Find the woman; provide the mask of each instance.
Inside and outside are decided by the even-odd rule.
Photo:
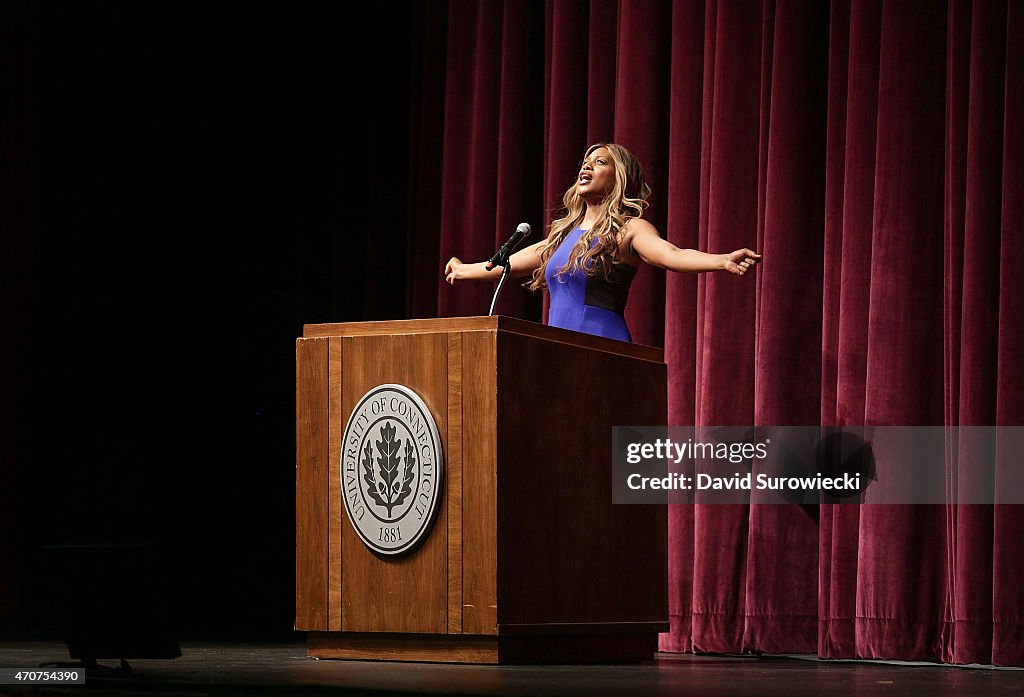
[[[631,340],[623,315],[629,288],[641,262],[672,271],[682,272],[727,271],[741,276],[759,260],[761,256],[745,248],[726,254],[710,254],[690,249],[680,249],[661,237],[654,226],[642,218],[650,191],[637,158],[623,146],[609,143],[599,143],[588,148],[576,180],[564,195],[565,215],[552,223],[548,237],[510,256],[510,276],[533,276],[526,286],[532,290],[548,289],[550,293],[549,325],[625,341]],[[466,264],[454,256],[445,267],[445,280],[452,285],[458,280],[496,280],[501,276],[502,268],[488,269],[485,262]]]

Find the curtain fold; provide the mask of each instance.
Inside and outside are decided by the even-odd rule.
[[[1021,122],[1024,117],[1024,23],[1020,0],[868,0],[727,2],[723,0],[549,0],[545,5],[454,0],[420,5],[425,29],[445,18],[440,47],[417,46],[423,84],[444,85],[443,119],[425,113],[429,98],[413,99],[413,172],[425,192],[438,181],[437,203],[416,193],[412,254],[424,264],[433,255],[438,274],[409,277],[410,295],[422,313],[436,296],[435,315],[483,314],[491,288],[441,285],[439,269],[449,256],[485,259],[522,218],[538,229],[551,223],[588,143],[614,139],[637,152],[655,192],[647,217],[673,244],[716,252],[756,246],[766,259],[751,279],[722,274],[686,276],[645,268],[635,281],[626,316],[636,342],[664,346],[669,372],[669,421],[677,425],[1003,426],[1024,424],[1023,284],[1015,282],[1015,260],[1024,225]],[[662,650],[705,652],[814,652],[827,659],[856,657],[1024,665],[1024,545],[1015,533],[1024,521],[1020,507],[996,503],[1000,485],[1020,481],[1019,456],[965,437],[950,436],[944,483],[951,504],[794,507],[761,504],[670,507],[669,632],[662,637]],[[541,303],[517,287],[506,289],[501,312],[540,320]],[[980,479],[995,481],[991,505],[953,503]],[[430,162],[434,142],[444,143],[439,161]]]
[[[881,0],[832,2],[829,41],[829,87],[826,191],[825,260],[823,291],[822,393],[821,418],[823,425],[863,426],[867,368],[867,313],[870,297],[871,241],[870,234],[874,197],[879,57],[881,26]],[[818,611],[819,619],[818,654],[823,657],[849,657],[855,644],[856,584],[859,555],[860,507],[825,505],[820,509]]]
[[[960,298],[959,352],[949,351],[946,356],[947,372],[960,379],[954,390],[952,379],[945,392],[950,420],[964,427],[994,424],[997,391],[998,305],[991,301],[999,295],[1000,273],[988,263],[999,256],[1002,146],[1003,93],[1005,65],[1006,4],[996,2],[997,12],[964,3],[950,6],[948,63],[964,63],[948,71],[958,78],[954,93],[947,87],[948,103],[960,102],[961,119],[947,125],[948,143],[953,143],[953,132],[959,130],[956,157],[947,157],[947,250],[955,249],[963,270],[958,285]],[[991,506],[963,505],[950,508],[947,513],[952,552],[949,596],[952,648],[944,658],[959,663],[987,662],[992,655],[993,515]],[[956,476],[950,479],[958,492],[980,477],[967,477],[970,473],[994,476],[995,453],[963,436],[956,443]],[[955,313],[956,297],[947,301],[948,312]],[[955,332],[958,326],[951,321],[946,334]],[[954,51],[954,36],[962,34],[959,44]]]
[[[645,218],[661,229],[665,229],[666,205],[663,182],[668,181],[667,150],[662,146],[668,140],[669,108],[669,88],[671,49],[671,5],[640,0],[621,0],[619,7],[616,70],[607,78],[615,84],[614,132],[597,139],[621,143],[634,152],[643,164],[646,178],[654,191]],[[634,342],[662,346],[664,331],[664,275],[649,267],[640,269],[632,284],[641,297],[650,298],[650,302],[628,304],[626,317]]]
[[[757,279],[757,330],[755,348],[754,424],[817,425],[821,395],[821,371],[824,197],[825,185],[825,128],[827,109],[827,63],[818,59],[827,53],[827,33],[815,31],[828,23],[828,8],[820,3],[777,2],[772,25],[765,21],[765,43],[771,47],[771,81],[762,80],[768,118],[765,159],[761,169],[764,209],[758,244],[766,258],[803,259],[799,274],[787,265],[763,265]],[[743,647],[753,651],[811,653],[817,648],[817,558],[818,510],[808,507],[753,504],[750,513],[746,595],[747,601]]]
[[[1024,123],[1024,40],[1024,8],[1019,0],[1015,0],[1007,6],[1004,93],[999,267],[1000,271],[997,364],[996,423],[1000,426],[1018,426],[1024,424],[1024,365],[1019,358],[1024,352],[1024,331],[1019,318],[1024,316],[1024,294],[1020,283],[1012,283],[1015,264],[1015,252],[1024,241],[1024,169],[1019,164],[1024,156],[1024,133],[1018,124]],[[993,543],[993,637],[992,662],[1002,665],[1024,665],[1024,540],[1020,534],[1022,516],[1018,506],[996,504],[994,508]],[[1019,458],[1010,451],[997,453],[996,482],[997,491],[1004,485],[1021,485],[1022,475]]]

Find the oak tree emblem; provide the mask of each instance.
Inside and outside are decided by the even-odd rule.
[[[366,491],[376,504],[387,509],[387,516],[391,517],[393,508],[401,505],[412,492],[412,483],[415,477],[416,461],[416,449],[411,439],[396,438],[397,428],[387,419],[379,429],[381,439],[375,441],[376,458],[369,438],[366,442],[361,459],[364,481],[367,487]]]

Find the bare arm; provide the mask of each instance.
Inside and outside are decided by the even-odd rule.
[[[656,267],[678,272],[691,273],[724,270],[737,275],[742,275],[761,259],[761,255],[745,247],[726,254],[711,254],[692,249],[681,249],[659,236],[653,225],[641,219],[632,219],[629,223],[628,238],[634,251],[643,261]]]
[[[456,280],[499,280],[503,267],[497,266],[490,270],[486,269],[486,262],[464,263],[456,257],[452,257],[448,262],[444,270],[446,282],[453,285]],[[515,277],[527,276],[542,264],[539,249],[547,240],[543,240],[517,251],[509,257],[510,268],[509,275]]]

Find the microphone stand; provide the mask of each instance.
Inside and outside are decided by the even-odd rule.
[[[510,262],[507,256],[500,259],[495,265],[496,266],[500,265],[503,269],[502,274],[493,296],[488,314],[488,316],[493,316],[496,303],[498,296],[509,273],[510,266]]]
[[[514,249],[525,237],[529,236],[531,231],[530,226],[526,223],[521,223],[517,228],[515,234],[504,244],[499,249],[491,261],[491,270],[495,266],[502,266],[503,270],[500,280],[493,295],[489,311],[488,316],[493,316],[498,296],[510,272],[510,257]]]

